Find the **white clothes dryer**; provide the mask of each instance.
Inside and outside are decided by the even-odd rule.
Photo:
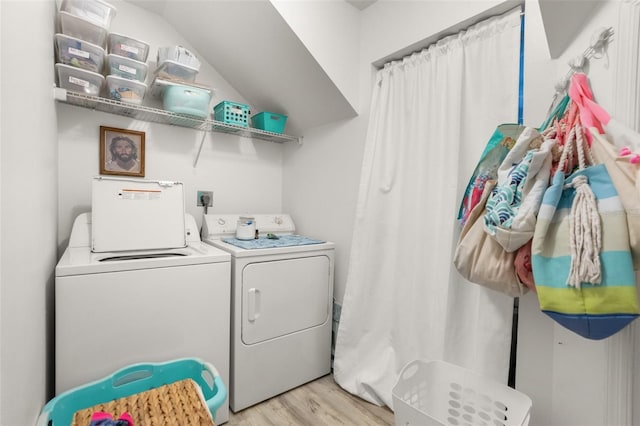
[[[149,227],[149,232],[155,234],[179,234],[170,230],[164,230],[165,226],[180,226],[184,246],[175,248],[147,248],[143,250],[130,250],[135,237],[125,241],[126,251],[111,245],[113,251],[97,252],[91,248],[103,245],[121,230],[97,229],[91,219],[101,218],[100,227],[118,226],[117,221],[110,225],[105,214],[94,212],[80,214],[75,220],[67,247],[55,270],[55,390],[56,394],[104,377],[130,364],[145,362],[161,362],[184,357],[197,357],[214,364],[227,388],[229,383],[230,298],[230,254],[200,241],[196,221],[189,214],[176,214],[177,220],[159,221],[157,227]],[[151,198],[152,205],[167,211],[161,199],[168,200],[170,204],[183,202],[181,196],[168,196],[162,186],[157,188],[151,183],[124,180],[116,183],[130,190],[143,191],[152,188]],[[135,203],[150,201],[147,196],[138,192],[130,201],[135,205],[127,218],[128,223],[139,221],[150,222],[146,208]],[[216,425],[228,421],[228,402],[216,412]],[[154,234],[138,245],[156,244],[161,238]],[[96,234],[109,236],[99,242],[95,238]],[[100,210],[100,202],[92,204]]]
[[[230,407],[236,412],[303,384],[330,373],[334,263],[334,243],[316,240],[294,234],[295,226],[290,216],[285,214],[263,215],[242,215],[254,217],[260,238],[252,240],[239,240],[235,238],[236,226],[241,215],[207,214],[203,219],[202,240],[231,254],[231,338]]]

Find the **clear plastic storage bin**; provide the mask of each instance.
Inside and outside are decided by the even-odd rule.
[[[149,49],[149,44],[143,41],[139,40],[123,35],[115,33],[110,33],[108,36],[108,48],[109,53],[125,57],[142,62],[146,62],[148,57]]]
[[[113,75],[108,75],[106,79],[108,88],[108,97],[115,100],[128,103],[136,104],[138,105],[142,103],[147,87],[144,83],[128,79]]]
[[[200,63],[196,56],[193,53],[181,46],[172,46],[170,47],[159,47],[157,54],[157,64],[161,64],[166,61],[171,61],[178,64],[183,65],[198,72],[200,68]]]
[[[107,65],[105,73],[111,75],[115,75],[124,78],[144,82],[146,78],[148,67],[146,63],[113,54],[109,54],[107,57]]]
[[[187,66],[172,60],[166,60],[158,66],[155,72],[156,77],[166,80],[188,83],[195,82],[198,71],[198,69]]]
[[[83,40],[101,47],[105,46],[106,39],[108,32],[108,28],[99,25],[93,22],[80,17],[76,16],[64,11],[59,12],[60,26],[63,34],[68,35]]]
[[[61,7],[61,11],[64,11],[92,22],[99,26],[109,28],[113,19],[117,13],[117,9],[113,6],[106,2],[101,0],[63,0]]]
[[[528,426],[532,404],[530,397],[522,393],[498,382],[481,376],[469,370],[441,361],[427,361],[417,360],[409,363],[404,367],[392,391],[396,426],[418,425],[423,426],[463,425]]]
[[[94,96],[98,96],[100,93],[104,84],[105,78],[100,74],[65,64],[57,63],[55,66],[58,77],[59,87],[75,92],[83,93]]]
[[[56,46],[57,62],[88,70],[94,72],[101,73],[103,66],[105,54],[104,49],[98,46],[80,39],[63,34],[55,34]]]

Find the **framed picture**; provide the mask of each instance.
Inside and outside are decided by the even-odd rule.
[[[101,126],[100,127],[100,174],[132,176],[141,177],[145,177],[145,132]]]

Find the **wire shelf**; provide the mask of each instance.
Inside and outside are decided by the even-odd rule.
[[[199,119],[175,113],[160,109],[143,106],[66,90],[61,88],[54,88],[54,98],[60,102],[81,107],[133,118],[137,120],[179,126],[209,132],[232,134],[243,137],[264,140],[279,143],[290,141],[302,141],[299,137],[275,133],[252,128],[247,128],[207,119]]]

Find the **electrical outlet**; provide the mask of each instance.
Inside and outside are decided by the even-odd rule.
[[[212,207],[213,203],[213,192],[211,191],[197,191],[197,206],[203,206]]]

